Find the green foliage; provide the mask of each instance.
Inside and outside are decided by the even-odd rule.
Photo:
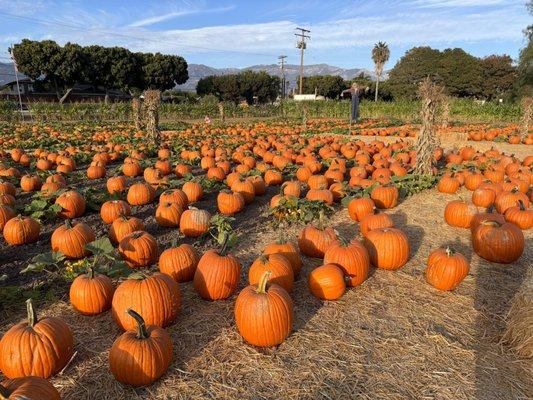
[[[400,194],[407,197],[431,188],[435,186],[438,181],[438,177],[433,175],[428,175],[409,174],[402,176],[393,176],[390,181],[400,190]]]
[[[61,206],[55,203],[55,199],[65,190],[61,190],[54,193],[49,196],[46,196],[40,192],[36,192],[32,197],[30,202],[24,206],[24,214],[36,219],[40,220],[42,222],[46,221],[50,221],[56,218],[58,213],[62,210]]]
[[[39,254],[33,258],[30,262],[27,267],[20,271],[21,275],[30,272],[40,272],[45,271],[51,267],[58,269],[60,268],[61,263],[65,260],[65,256],[59,252],[51,252],[43,253]]]
[[[253,104],[256,99],[259,104],[270,102],[276,99],[279,92],[280,84],[280,80],[278,77],[269,75],[264,71],[256,72],[248,70],[235,74],[216,76],[208,76],[200,79],[197,85],[197,93],[202,96],[209,95],[215,95],[219,100],[237,103],[244,99],[248,104]]]
[[[327,75],[322,75],[318,76],[314,76],[304,77],[303,82],[303,89],[304,93],[316,93],[330,99],[335,99],[339,97],[342,91],[346,89],[350,85],[343,78],[339,76]]]
[[[305,224],[322,219],[333,214],[334,208],[321,201],[302,199],[294,197],[289,197],[287,198],[282,198],[276,207],[269,209],[268,215],[273,217],[272,224],[275,229],[284,227],[295,224]]]
[[[211,218],[210,223],[210,228],[209,233],[216,241],[219,245],[223,245],[224,241],[226,240],[226,236],[228,237],[227,241],[228,247],[232,247],[236,243],[238,236],[234,231],[232,226],[232,222],[234,222],[235,218],[227,216],[220,214],[216,214]]]
[[[458,48],[441,51],[426,47],[415,47],[407,52],[397,63],[390,72],[388,84],[395,99],[402,97],[413,99],[417,97],[418,83],[428,75],[434,81],[445,86],[449,95],[457,97],[476,97],[493,98],[509,91],[511,87],[515,71],[510,58],[506,56],[492,56],[482,59],[473,56]]]

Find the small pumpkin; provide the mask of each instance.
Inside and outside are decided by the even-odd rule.
[[[124,237],[120,242],[118,247],[118,251],[123,260],[132,268],[141,268],[149,266],[153,264],[157,261],[159,253],[157,242],[153,236],[144,231],[136,231]]]
[[[360,222],[359,228],[362,235],[366,236],[371,230],[381,228],[390,228],[394,227],[394,223],[392,219],[388,214],[381,212],[375,212],[377,213],[365,215]]]
[[[192,181],[188,181],[190,182],[185,182],[182,187],[182,190],[186,195],[188,199],[188,203],[191,204],[196,202],[200,200],[203,196],[203,189],[200,183]]]
[[[155,189],[148,183],[139,182],[132,185],[129,189],[127,195],[127,202],[131,205],[137,206],[142,205],[146,205],[152,203],[155,197]]]
[[[131,215],[131,209],[130,205],[126,202],[122,200],[110,200],[103,203],[100,210],[100,215],[104,223],[111,224],[115,220],[121,216],[127,216]]]
[[[92,316],[100,314],[111,308],[114,289],[111,279],[105,275],[101,274],[96,274],[93,268],[89,267],[87,274],[82,274],[75,278],[70,287],[69,294],[70,301],[75,310],[83,315]]]
[[[209,231],[210,225],[211,215],[208,211],[190,207],[189,209],[184,211],[181,216],[180,221],[179,227],[182,234],[188,237],[197,237]]]
[[[242,194],[238,192],[233,192],[226,190],[221,190],[217,197],[217,205],[218,209],[222,214],[227,215],[233,215],[243,210],[245,206],[245,202],[244,198]]]
[[[523,230],[527,230],[533,228],[533,210],[528,210],[524,205],[523,201],[519,200],[517,206],[508,208],[505,212],[505,220],[509,222],[513,223]]]
[[[192,246],[188,244],[182,244],[178,246],[174,240],[171,247],[162,252],[159,258],[159,271],[172,277],[177,282],[184,282],[191,281],[194,277],[195,272],[200,258],[196,249]]]
[[[39,222],[33,218],[19,215],[19,216],[9,219],[5,224],[3,230],[3,236],[7,243],[11,245],[22,245],[36,242],[39,237],[41,227]]]
[[[451,226],[463,228],[470,228],[474,216],[478,213],[478,209],[471,203],[465,201],[459,200],[454,200],[446,204],[444,212],[444,218],[447,224]]]
[[[7,222],[8,221],[16,216],[15,212],[10,206],[2,204],[0,204],[0,232],[3,231],[4,227]]]
[[[346,287],[345,277],[343,272],[340,267],[335,264],[326,264],[316,268],[309,274],[308,283],[309,288],[312,294],[316,297],[323,300],[337,300],[344,294]]]
[[[109,355],[109,362],[110,370],[117,381],[135,387],[150,385],[161,377],[167,370],[171,363],[173,350],[172,341],[169,334],[161,327],[153,325],[146,326],[145,319],[131,308],[127,310],[127,314],[134,320],[137,325],[136,329],[129,329],[113,342]]]
[[[327,249],[324,256],[324,264],[334,264],[340,267],[347,278],[348,278],[347,283],[351,287],[360,285],[368,276],[370,265],[370,258],[367,250],[362,244],[357,241],[353,241],[349,243],[341,239],[332,243]]]
[[[257,347],[272,347],[281,344],[291,332],[293,320],[293,303],[287,291],[278,285],[268,283],[270,274],[267,270],[263,275],[257,285],[250,285],[243,289],[238,296],[235,305],[235,318],[238,331],[245,341]]]
[[[195,291],[204,299],[213,301],[226,299],[232,295],[237,288],[240,277],[241,266],[238,260],[232,254],[227,254],[228,237],[227,235],[220,251],[212,249],[203,254],[199,261],[194,277],[193,282]]]
[[[383,209],[387,209],[394,208],[398,204],[399,192],[397,186],[379,186],[375,188],[371,191],[370,197],[374,202],[377,208]]]
[[[360,221],[366,216],[374,213],[375,208],[375,204],[373,200],[366,197],[360,198],[355,198],[351,200],[348,204],[348,213],[351,219],[355,221]]]
[[[54,203],[60,205],[62,209],[58,214],[59,217],[66,219],[72,219],[80,217],[85,213],[86,207],[86,201],[84,197],[79,193],[73,190],[61,194]]]
[[[449,247],[445,249],[437,249],[431,252],[428,258],[425,274],[427,282],[439,290],[446,291],[454,290],[461,281],[468,275],[469,269],[469,262],[462,254],[453,252]]]
[[[89,251],[84,247],[95,240],[95,234],[91,227],[83,222],[79,222],[74,225],[72,225],[70,220],[67,219],[64,223],[54,230],[51,237],[51,247],[53,251],[62,253],[66,258],[75,260],[85,257],[89,254]]]
[[[125,176],[121,175],[111,177],[107,180],[106,184],[106,188],[110,194],[122,193],[126,191],[127,187],[127,182]]]
[[[136,231],[142,231],[145,229],[143,224],[141,220],[135,217],[121,216],[119,218],[115,219],[110,227],[109,232],[109,237],[112,243],[117,244],[125,237],[132,233]]]
[[[187,196],[182,190],[178,189],[171,189],[165,191],[161,194],[159,199],[159,203],[175,203],[179,205],[182,209],[186,209],[189,201]]]
[[[74,341],[71,329],[62,319],[54,317],[48,317],[38,320],[32,300],[28,298],[26,302],[27,310],[27,322],[22,322],[11,327],[4,335],[0,341],[0,369],[5,376],[11,379],[28,376],[35,376],[47,378],[61,371],[71,359],[74,349]]]
[[[302,231],[298,240],[298,245],[302,253],[310,257],[317,258],[322,258],[325,252],[330,245],[338,240],[336,233],[333,228],[329,227],[322,229],[313,225],[309,224]]]
[[[180,223],[180,219],[183,212],[182,207],[178,203],[168,202],[163,202],[165,203],[160,203],[156,210],[155,217],[156,222],[161,226],[166,227],[178,227]]]
[[[255,260],[250,267],[248,273],[248,280],[250,285],[254,285],[258,283],[264,272],[269,271],[271,272],[270,279],[269,281],[282,287],[289,293],[292,289],[294,281],[294,273],[291,265],[287,258],[280,254],[271,254],[269,255],[262,255]]]
[[[274,254],[280,254],[284,256],[290,263],[292,267],[295,279],[298,277],[302,268],[302,260],[299,251],[298,246],[294,242],[285,240],[279,240],[279,241],[269,244],[264,248],[263,254],[267,255]]]

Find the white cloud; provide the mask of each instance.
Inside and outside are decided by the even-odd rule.
[[[145,18],[134,22],[127,25],[130,27],[140,27],[152,25],[161,22],[169,20],[183,16],[202,13],[212,13],[223,12],[228,11],[234,9],[234,6],[223,7],[210,9],[206,9],[186,10],[176,11]]]
[[[415,0],[413,4],[423,7],[469,7],[486,6],[490,6],[504,4],[512,4],[510,0]]]

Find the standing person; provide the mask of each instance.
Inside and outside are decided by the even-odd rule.
[[[360,87],[357,83],[353,83],[351,88],[344,90],[341,94],[341,98],[350,95],[351,97],[351,104],[350,125],[357,122],[359,115],[359,98],[363,91],[362,87]],[[365,90],[366,91],[368,90],[368,86]]]

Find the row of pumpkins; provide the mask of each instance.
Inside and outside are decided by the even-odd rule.
[[[110,225],[110,238],[117,243],[120,253],[132,268],[139,269],[154,264],[159,256],[160,273],[149,275],[140,270],[119,285],[115,291],[109,278],[88,270],[88,274],[79,276],[72,284],[69,297],[76,310],[91,316],[111,308],[116,323],[127,332],[118,338],[110,351],[109,366],[117,380],[135,386],[147,385],[159,378],[171,364],[172,342],[164,329],[176,319],[180,306],[179,282],[191,280],[200,297],[211,300],[228,299],[237,289],[241,267],[239,261],[224,249],[210,250],[200,257],[191,245],[174,246],[159,254],[155,238],[143,230],[143,222],[131,216],[131,205],[147,204],[154,200],[154,189],[166,175],[156,167],[155,181],[144,171],[146,183],[137,182],[127,189],[127,181],[121,176],[106,181],[109,192],[128,190],[127,202],[121,200],[107,202],[101,207],[101,219]],[[394,208],[398,200],[397,188],[387,184],[387,178],[399,172],[393,163],[381,167],[386,158],[372,157],[390,147],[373,143],[373,155],[350,170],[350,178],[367,179],[362,170],[371,175],[369,182],[384,181],[372,198],[353,199],[347,207],[351,219],[359,221],[364,241],[344,242],[333,229],[308,224],[300,234],[298,243],[274,243],[249,267],[249,286],[238,295],[235,306],[235,319],[242,338],[256,346],[275,346],[288,337],[292,327],[292,302],[289,293],[301,267],[300,251],[310,257],[324,258],[324,265],[313,270],[308,279],[310,291],[320,299],[335,300],[342,296],[347,286],[359,286],[366,278],[371,264],[378,268],[397,270],[409,260],[409,242],[406,234],[396,227],[388,214],[376,211],[376,208]],[[73,334],[64,321],[51,317],[38,321],[30,301],[28,304],[28,322],[16,325],[0,341],[0,370],[14,381],[3,384],[8,390],[18,390],[25,385],[47,385],[34,376],[48,377],[61,370],[73,356]],[[446,205],[445,218],[450,225],[471,228],[474,249],[482,257],[495,262],[514,262],[523,252],[524,240],[521,230],[514,223],[508,223],[505,216],[515,205],[499,205],[497,210],[506,214],[476,212],[468,222],[469,214],[448,212],[453,210],[454,201]],[[210,214],[204,210],[186,209],[189,204],[202,198],[202,187],[195,181],[185,183],[182,188],[167,191],[160,197],[155,219],[162,225],[178,227],[187,236],[199,236],[209,228]],[[85,257],[87,254],[83,244],[95,239],[91,228],[82,222],[71,224],[70,219],[85,214],[84,197],[74,191],[67,191],[59,201],[63,209],[59,216],[66,218],[66,222],[52,233],[52,249],[63,252],[70,259]],[[440,290],[453,290],[467,274],[469,267],[465,257],[448,249],[436,249],[428,258],[427,281]],[[331,175],[341,172],[344,177],[343,158],[332,162],[326,173],[321,174],[318,160],[305,160],[297,173],[298,181],[285,183],[279,196],[300,196],[301,183],[306,183],[311,190],[328,190],[337,182]],[[235,175],[235,183],[228,182],[232,191],[223,191],[216,197],[220,211],[229,214],[240,211],[240,204],[252,202],[255,196],[264,193],[265,179],[259,176],[243,179],[241,176]],[[34,239],[24,235],[33,229],[9,230],[6,236],[6,227],[12,221],[32,222],[30,217],[9,218],[4,224],[4,238],[21,237],[10,244],[31,243]],[[241,171],[227,172],[226,183],[234,174],[245,175],[251,156],[232,157]],[[523,167],[529,168],[531,160],[524,160],[518,171],[509,171],[504,173],[509,180],[523,174]],[[223,169],[224,165],[210,165],[213,155],[204,155],[200,164],[208,172],[215,167]],[[495,178],[481,174],[480,187],[486,178],[501,191],[497,194],[508,193],[503,186],[506,182],[494,182]],[[36,336],[45,332],[47,340],[33,342],[25,334],[29,325]],[[0,184],[1,195],[15,197],[16,191],[6,182]],[[478,176],[478,172],[443,177],[458,180],[461,186],[472,175]],[[269,168],[264,171],[264,177],[269,170],[280,177],[269,184],[282,184],[281,171]],[[139,363],[135,355],[142,351],[146,363]],[[524,206],[529,206],[529,198],[517,195]],[[160,152],[160,161],[166,161],[167,148]],[[135,160],[125,160],[124,173]],[[406,168],[409,161],[398,161],[398,167]],[[61,175],[51,175],[62,186]],[[149,375],[144,369],[156,365]],[[229,195],[232,201],[220,201]],[[178,164],[176,170],[189,166]],[[232,207],[236,197],[239,207]],[[270,318],[274,312],[279,318]],[[24,352],[25,357],[16,357]]]

